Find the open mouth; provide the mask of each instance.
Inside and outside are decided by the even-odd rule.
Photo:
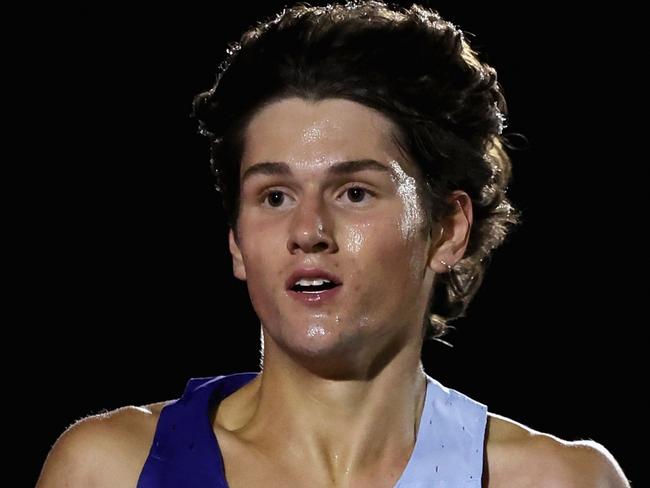
[[[290,287],[288,291],[289,295],[304,305],[309,306],[323,306],[329,303],[334,303],[343,285],[330,281],[317,280],[319,282],[307,284],[303,282],[299,282]]]
[[[335,288],[341,285],[328,280],[312,280],[308,283],[302,280],[301,281],[293,285],[290,289],[295,292],[311,294],[319,293],[328,290]]]
[[[298,268],[287,279],[285,285],[289,296],[306,306],[319,306],[334,302],[339,294],[342,287],[342,280],[334,274],[324,269],[314,268]]]

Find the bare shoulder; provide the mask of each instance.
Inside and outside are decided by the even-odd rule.
[[[115,488],[136,486],[138,477],[150,450],[160,412],[169,401],[165,401],[143,406],[125,406],[109,412],[86,417],[76,422],[64,431],[52,447],[43,466],[36,488],[51,488],[64,486],[75,487],[99,488],[111,486]]]
[[[490,488],[521,487],[536,487],[577,488],[585,487],[622,488],[630,486],[619,464],[608,450],[601,444],[591,440],[567,441],[553,435],[535,430],[506,417],[492,413],[488,413],[486,453],[487,472],[485,477]]]

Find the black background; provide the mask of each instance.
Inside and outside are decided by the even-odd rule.
[[[32,27],[39,32],[38,60],[26,60],[34,91],[22,95],[37,105],[29,110],[23,154],[29,156],[30,190],[22,199],[33,218],[24,222],[26,261],[13,289],[19,291],[20,318],[14,327],[30,340],[29,357],[38,374],[22,381],[31,398],[25,411],[39,422],[30,459],[34,480],[51,445],[67,426],[83,416],[129,404],[138,405],[179,397],[188,378],[258,370],[259,327],[244,285],[233,278],[222,211],[208,164],[208,147],[189,117],[191,98],[211,85],[228,43],[254,22],[281,9],[285,2],[242,2],[227,6],[142,9],[79,8],[43,14]],[[591,439],[606,445],[633,481],[635,477],[630,440],[638,418],[631,411],[639,401],[637,332],[641,327],[638,287],[631,285],[637,258],[632,198],[625,193],[631,178],[616,103],[621,90],[615,85],[621,57],[604,12],[571,10],[554,5],[441,2],[425,2],[465,30],[482,59],[496,68],[509,105],[509,133],[522,133],[528,140],[514,139],[527,149],[511,152],[515,168],[510,197],[523,212],[524,224],[497,250],[483,285],[467,313],[447,338],[455,347],[427,342],[422,353],[426,371],[441,382],[487,404],[491,411],[568,440]]]

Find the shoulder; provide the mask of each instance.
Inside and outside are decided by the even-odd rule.
[[[624,488],[630,486],[620,466],[611,453],[601,444],[591,440],[567,441],[550,434],[540,432],[500,415],[488,413],[486,456],[488,487],[493,488],[501,488],[515,486],[526,486],[562,488],[577,488],[581,487]]]
[[[135,486],[141,470],[147,458],[153,439],[158,418],[162,409],[170,401],[165,401],[143,406],[125,406],[112,411],[83,418],[66,429],[57,440],[49,452],[44,464],[36,488],[45,488],[65,486],[82,486],[90,488]]]

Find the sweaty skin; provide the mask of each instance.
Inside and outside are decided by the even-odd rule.
[[[447,271],[439,260],[452,264],[462,257],[471,225],[471,202],[462,191],[455,195],[461,203],[457,214],[447,222],[433,225],[430,235],[423,236],[424,214],[417,192],[417,166],[405,159],[392,140],[393,124],[379,112],[349,100],[330,99],[315,103],[292,97],[269,105],[256,114],[248,126],[241,168],[241,199],[237,235],[230,231],[229,240],[235,277],[246,281],[253,305],[263,325],[264,365],[262,374],[241,392],[248,398],[248,407],[229,420],[216,412],[216,435],[228,440],[233,454],[224,458],[232,477],[245,480],[249,469],[236,461],[239,448],[254,445],[261,465],[273,466],[284,479],[318,484],[327,479],[341,487],[371,481],[396,482],[413,449],[425,391],[425,380],[420,359],[422,323],[435,273]],[[336,275],[344,283],[333,301],[309,307],[289,296],[284,284],[294,269],[318,267]],[[367,169],[348,174],[330,175],[327,171],[344,161],[375,159],[383,170]],[[253,172],[245,176],[253,166],[270,162],[285,166],[285,172]],[[305,466],[309,466],[309,480],[305,480]]]

